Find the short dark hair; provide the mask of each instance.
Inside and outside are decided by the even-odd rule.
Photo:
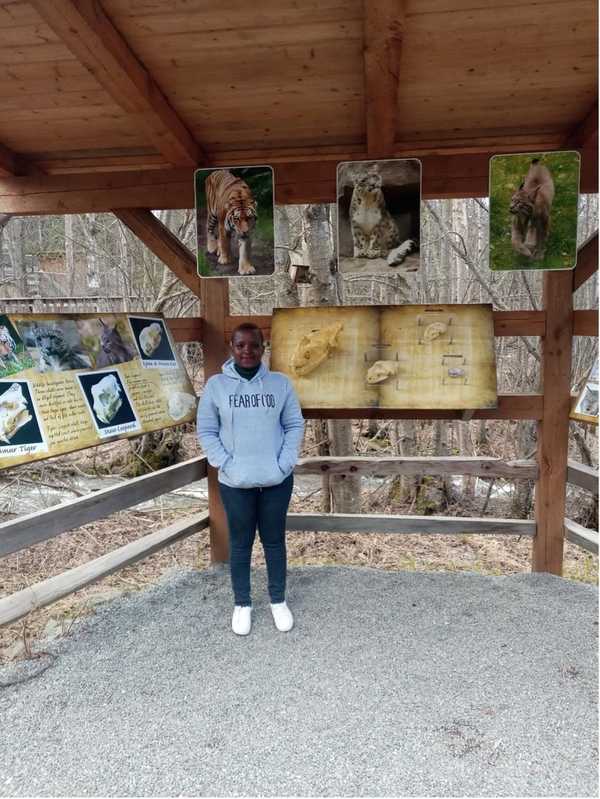
[[[261,344],[264,344],[264,339],[261,328],[253,323],[247,322],[239,325],[234,328],[232,332],[230,341],[233,343],[237,333],[248,332],[257,333],[259,337]]]

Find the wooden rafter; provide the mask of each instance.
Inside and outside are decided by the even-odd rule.
[[[32,0],[31,4],[49,26],[119,105],[143,124],[156,148],[172,165],[195,166],[205,159],[203,152],[147,71],[96,0]]]
[[[148,209],[136,208],[114,210],[115,215],[163,262],[167,265],[176,276],[198,297],[200,293],[200,280],[197,273],[197,264],[193,253],[164,225]]]
[[[563,147],[568,148],[583,149],[587,147],[597,147],[598,141],[598,115],[599,111],[597,101],[593,106],[585,117],[571,132],[566,138]]]
[[[373,158],[393,157],[398,103],[400,49],[404,27],[404,0],[364,0],[365,18],[365,41],[364,58],[366,126],[368,156]]]
[[[0,143],[0,176],[14,176],[24,174],[24,168],[20,158],[11,150]]]
[[[579,249],[576,268],[573,272],[573,291],[575,291],[593,274],[598,270],[598,234],[596,233]]]

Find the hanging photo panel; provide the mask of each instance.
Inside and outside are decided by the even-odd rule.
[[[572,406],[570,417],[571,419],[588,423],[598,425],[599,409],[599,370],[598,361],[596,361],[583,386],[574,400]]]
[[[287,374],[293,382],[303,408],[322,408],[475,409],[497,407],[496,373],[492,305],[449,305],[355,306],[274,309],[271,331],[271,369]]]
[[[489,234],[490,270],[555,270],[574,269],[577,259],[577,225],[580,171],[580,155],[573,151],[503,155],[493,156],[490,161],[489,196]]]
[[[421,183],[421,162],[416,159],[387,159],[389,160],[345,162],[339,163],[337,169],[338,269],[345,274],[391,274],[396,270],[411,272],[419,270]]]
[[[261,166],[200,169],[195,172],[195,199],[197,234],[197,256],[198,274],[202,277],[233,277],[255,275],[271,275],[274,270],[274,191],[273,168],[268,166]]]
[[[133,436],[191,421],[195,417],[196,398],[187,374],[179,358],[164,318],[156,314],[130,316],[110,313],[98,315],[36,315],[22,314],[0,315],[0,469],[93,446],[108,440]]]

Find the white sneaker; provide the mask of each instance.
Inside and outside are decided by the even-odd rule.
[[[239,606],[235,605],[232,618],[232,629],[235,634],[240,635],[249,635],[251,628],[251,606]]]
[[[291,630],[294,624],[293,616],[285,601],[283,602],[270,605],[275,625],[278,630],[282,632],[286,632]]]

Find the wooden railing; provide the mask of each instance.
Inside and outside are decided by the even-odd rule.
[[[0,557],[16,552],[96,520],[205,478],[207,474],[207,458],[200,457],[163,469],[17,519],[0,524]],[[205,511],[185,518],[78,567],[0,599],[0,625],[15,621],[33,610],[47,605],[210,525],[209,511]],[[399,533],[520,535],[535,536],[535,521],[514,519],[356,514],[289,513],[287,519],[287,530],[347,533]],[[534,461],[503,461],[499,459],[479,457],[419,458],[358,458],[321,457],[301,459],[296,468],[296,474],[369,475],[447,475],[462,474],[518,480],[535,480],[539,471]]]
[[[599,532],[584,527],[571,519],[565,518],[564,523],[565,537],[573,543],[597,555],[599,551]],[[586,465],[569,460],[567,470],[567,482],[592,493],[597,497],[598,493],[598,481],[599,475],[598,471]]]
[[[207,458],[199,457],[148,475],[128,480],[121,484],[49,508],[0,525],[0,557],[13,553],[123,509],[131,507],[206,477],[207,473]],[[87,563],[0,599],[0,625],[11,623],[32,611],[47,605],[161,549],[209,526],[208,510],[187,517]]]

